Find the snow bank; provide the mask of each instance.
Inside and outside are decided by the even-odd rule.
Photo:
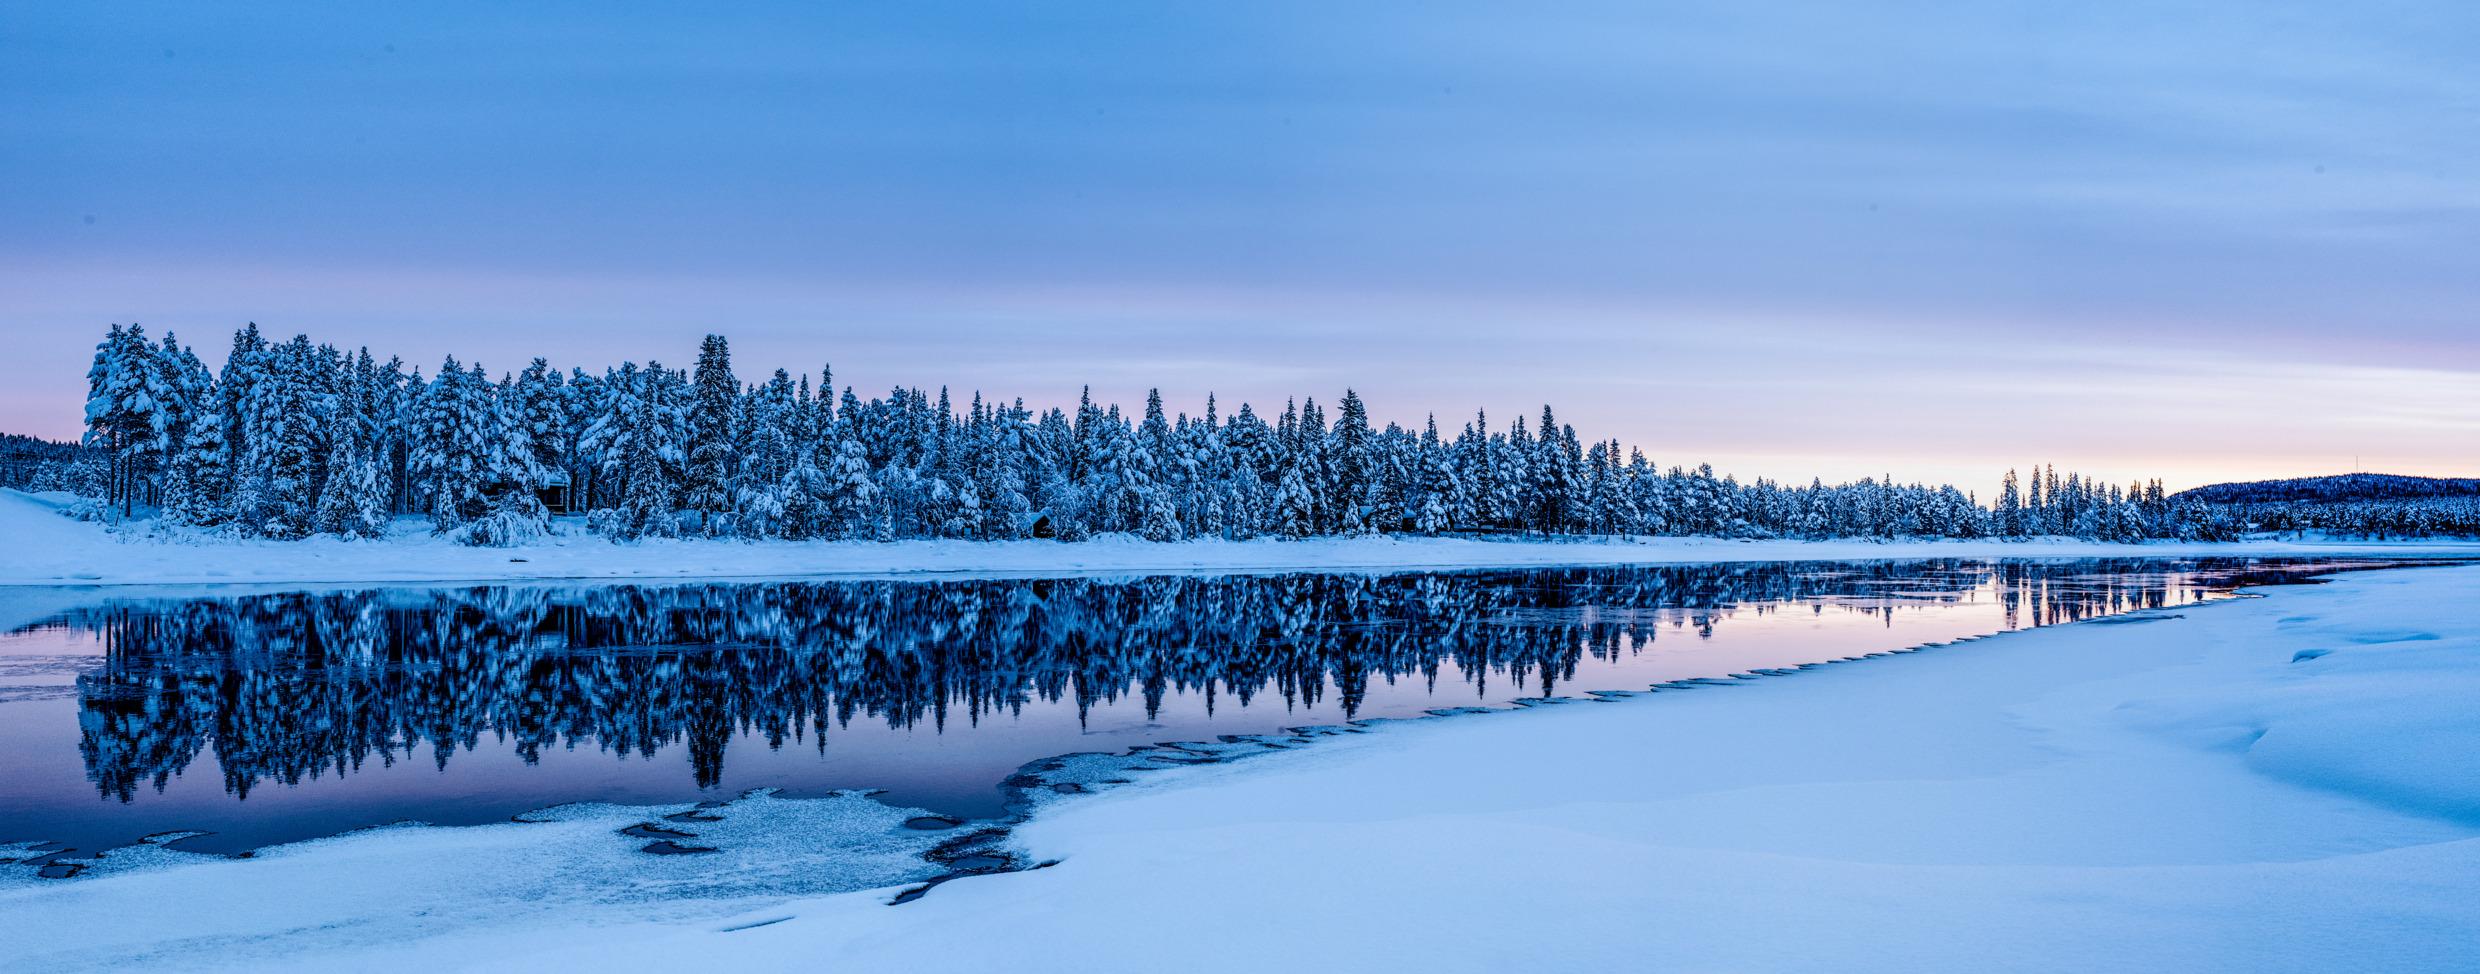
[[[539,542],[507,548],[471,548],[431,535],[422,521],[400,519],[387,539],[363,542],[321,537],[296,542],[234,539],[146,524],[114,527],[57,516],[60,499],[0,489],[0,585],[79,585],[707,578],[966,573],[997,575],[1208,571],[1365,570],[1880,558],[2157,556],[2200,554],[2299,555],[2480,555],[2480,542],[2253,542],[2238,544],[2108,544],[2061,539],[2020,542],[1738,541],[1706,538],[1528,541],[1372,537],[1157,544],[1120,536],[1070,544],[1047,541],[764,542],[658,539],[618,546],[563,523],[564,532]]]
[[[290,848],[265,860],[153,869],[89,881],[0,890],[12,957],[51,970],[142,957],[158,965],[322,969],[680,969],[1095,970],[2167,970],[2190,971],[2471,970],[2480,956],[2480,769],[2471,681],[2480,671],[2479,567],[2376,572],[2124,624],[2061,626],[1684,691],[1383,726],[1244,762],[1156,771],[1098,795],[1055,800],[1015,833],[1020,851],[1057,867],[948,883],[914,904],[886,906],[896,887],[762,904],[694,895],[600,897],[605,886],[657,888],[595,867],[571,871],[565,842],[532,853],[525,827],[372,833]]]
[[[1383,728],[1271,759],[1179,772],[1049,810],[1017,834],[1033,854],[1064,860],[1054,869],[951,883],[919,903],[888,909],[877,892],[768,908],[788,921],[730,933],[664,924],[544,938],[554,953],[494,957],[475,966],[519,968],[550,962],[794,969],[826,956],[857,967],[926,970],[1090,968],[1454,970],[2467,970],[2480,963],[2480,715],[2469,707],[2480,664],[2479,568],[2365,574],[2142,625],[2068,626],[1716,688]]]
[[[93,874],[68,881],[37,879],[22,869],[0,870],[0,926],[12,963],[30,970],[123,969],[134,963],[174,969],[208,966],[262,968],[285,955],[386,954],[406,940],[648,916],[722,916],[788,897],[917,882],[943,871],[922,856],[954,834],[907,829],[903,822],[918,811],[889,807],[862,794],[793,800],[755,794],[721,807],[570,805],[528,814],[518,823],[460,828],[388,827],[270,848],[244,860],[203,855],[150,845],[111,850],[91,867]],[[652,840],[714,851],[657,856],[638,851]],[[665,813],[697,816],[693,822],[662,818]]]

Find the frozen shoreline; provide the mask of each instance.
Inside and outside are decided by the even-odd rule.
[[[1189,969],[1266,970],[1307,955],[1338,969],[2039,970],[2468,970],[2480,931],[2480,729],[2480,622],[2461,609],[2480,588],[2480,568],[2436,568],[2366,574],[2130,625],[2074,625],[1721,688],[1475,719],[1417,722],[1324,743],[1299,755],[1200,769],[1038,814],[1016,840],[1058,868],[952,883],[918,904],[887,910],[882,894],[850,894],[766,908],[767,927],[729,932],[656,923],[549,935],[538,949],[477,966],[517,969],[542,961],[792,970],[815,956],[933,971],[1042,966],[1135,969],[1172,956]],[[1198,941],[1198,924],[1229,921],[1263,933]]]
[[[504,828],[369,834],[305,844],[265,861],[197,864],[0,893],[28,959],[140,955],[171,966],[436,967],[804,968],[823,956],[923,970],[1159,967],[1262,970],[1316,955],[1322,964],[1378,970],[1672,965],[1686,969],[2422,970],[2466,966],[2479,935],[2480,775],[2480,622],[2459,609],[2480,589],[2480,567],[2368,572],[2130,624],[2064,626],[1714,689],[1386,727],[1259,760],[1184,770],[1043,810],[1016,832],[1015,845],[1060,867],[949,884],[921,902],[889,909],[890,888],[745,908],[737,917],[697,899],[533,911],[524,924],[407,918],[404,904],[453,899],[479,869],[500,879],[470,895],[556,880],[556,856],[478,865],[523,838]],[[175,902],[179,916],[100,931],[80,917],[161,914]],[[1234,922],[1264,934],[1201,939],[1201,924]]]
[[[281,542],[185,536],[153,537],[59,517],[57,499],[0,489],[0,587],[332,583],[397,583],[559,580],[606,581],[966,574],[1000,576],[1117,573],[1355,571],[1759,561],[1983,557],[2154,557],[2194,555],[2301,556],[2480,557],[2480,541],[2259,541],[2225,544],[2114,544],[2062,539],[2019,541],[1740,541],[1708,538],[1524,541],[1384,537],[1158,543],[1119,537],[1072,543],[1045,541],[756,542],[693,540],[615,544],[579,533],[515,548],[470,548],[434,537],[410,519],[383,541],[347,541],[331,538]]]

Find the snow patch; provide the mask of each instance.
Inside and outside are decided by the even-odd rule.
[[[1376,536],[1285,540],[1150,542],[1120,534],[1078,542],[925,540],[886,542],[808,542],[653,539],[619,545],[585,533],[576,518],[562,519],[549,534],[501,547],[477,549],[431,533],[424,521],[400,518],[383,540],[319,537],[290,541],[246,539],[154,524],[116,528],[57,517],[55,501],[0,489],[0,534],[13,542],[0,549],[0,586],[273,583],[421,582],[568,579],[772,578],[967,573],[998,576],[1211,572],[1344,571],[1962,557],[2070,557],[2232,555],[2480,557],[2480,542],[2289,542],[2112,544],[2061,539],[2014,541],[1754,541],[1699,538],[1500,540]]]

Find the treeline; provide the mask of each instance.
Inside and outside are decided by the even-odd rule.
[[[1137,413],[1084,400],[1072,411],[902,387],[865,401],[822,369],[816,381],[778,369],[755,383],[739,379],[722,336],[707,336],[691,369],[629,362],[597,373],[555,370],[542,360],[498,377],[449,357],[434,374],[297,338],[269,342],[253,324],[237,332],[220,374],[169,334],[152,343],[139,326],[113,326],[94,357],[86,419],[100,468],[88,479],[120,516],[159,507],[165,520],[267,537],[378,536],[396,514],[426,514],[437,530],[472,544],[506,544],[546,530],[549,502],[587,512],[590,529],[619,540],[656,536],[837,539],[1085,537],[1118,531],[1156,540],[1453,532],[1760,537],[2011,537],[2062,535],[2111,540],[2233,538],[2245,525],[2205,505],[2165,498],[2158,481],[2121,486],[2041,467],[1986,506],[1957,488],[1878,480],[1798,486],[1717,476],[1709,466],[1658,468],[1639,450],[1608,439],[1584,440],[1549,409],[1498,428],[1482,413],[1452,432],[1373,425],[1364,402],[1348,389],[1330,411],[1311,398],[1266,418],[1246,403],[1226,416],[1210,396],[1201,416],[1167,413],[1157,393]]]
[[[2437,478],[2384,474],[2354,473],[2339,475],[2215,484],[2179,492],[2174,499],[2190,499],[2208,503],[2271,505],[2297,502],[2340,503],[2441,499],[2480,500],[2480,478]]]
[[[77,461],[84,452],[79,444],[54,441],[25,435],[0,433],[0,487],[19,489],[58,489],[67,485],[61,478]]]
[[[2434,537],[2480,537],[2480,498],[2432,496],[2388,501],[2238,503],[2211,507],[2216,515],[2240,526],[2243,531],[2285,534],[2317,534],[2356,538],[2407,539]]]
[[[2179,492],[2171,500],[2202,502],[2243,531],[2395,539],[2447,536],[2480,537],[2480,479],[2356,473],[2341,475],[2216,484]]]

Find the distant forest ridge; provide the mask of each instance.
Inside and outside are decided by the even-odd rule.
[[[23,489],[30,487],[39,473],[48,466],[56,467],[68,465],[81,455],[83,448],[77,443],[56,441],[19,434],[0,433],[0,487]]]
[[[2306,502],[2327,503],[2480,497],[2480,478],[2439,478],[2390,474],[2356,473],[2338,475],[2212,484],[2178,492],[2172,498],[2214,504],[2256,504]]]

